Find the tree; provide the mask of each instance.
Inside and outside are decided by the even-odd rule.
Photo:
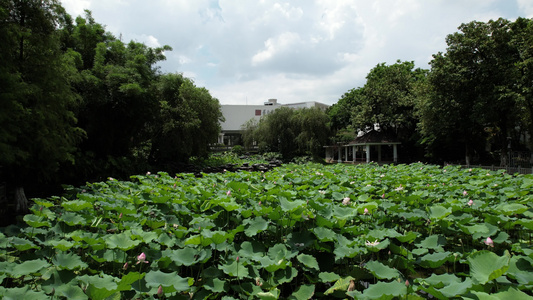
[[[308,154],[315,158],[322,156],[324,151],[323,146],[327,144],[330,134],[328,124],[330,120],[327,114],[322,110],[318,108],[305,108],[295,111],[295,117],[300,129],[299,133],[296,138],[300,155],[301,154]]]
[[[415,89],[417,84],[425,79],[427,71],[418,68],[414,70],[414,62],[404,62],[398,61],[395,64],[388,66],[383,63],[378,65],[370,71],[359,102],[356,109],[352,110],[352,123],[355,128],[365,131],[373,128],[377,124],[382,132],[394,133],[404,140],[410,139],[416,128],[416,118],[414,112],[416,94]]]
[[[471,164],[473,153],[482,153],[488,139],[492,139],[500,150],[502,155],[502,164],[504,164],[507,150],[507,137],[511,136],[515,127],[518,113],[516,102],[518,98],[515,87],[516,77],[515,64],[519,56],[516,48],[511,45],[512,36],[509,21],[501,19],[486,23],[474,21],[459,27],[460,32],[449,35],[446,39],[448,46],[445,54],[441,53],[436,54],[431,62],[431,72],[429,78],[431,86],[430,96],[421,105],[421,131],[426,141],[432,146],[438,139],[440,144],[458,143],[464,145],[466,163]]]
[[[77,105],[78,95],[72,91],[69,83],[72,66],[72,60],[60,51],[59,35],[57,29],[61,27],[65,12],[57,0],[30,1],[2,0],[0,8],[0,90],[0,149],[2,153],[0,163],[5,169],[12,184],[19,187],[26,185],[46,182],[51,179],[62,163],[73,162],[76,145],[83,136],[83,131],[76,127],[76,119],[73,111]],[[18,208],[25,210],[26,200],[22,188],[17,188]]]
[[[516,83],[515,87],[518,95],[517,104],[522,113],[520,116],[521,123],[530,135],[533,133],[533,19],[519,18],[511,25],[511,31],[513,35],[511,43],[518,51],[518,57],[516,65]],[[529,138],[529,148],[533,150],[533,139]]]
[[[329,123],[329,127],[334,135],[331,142],[335,143],[339,142],[346,143],[354,140],[357,136],[356,128],[353,128],[351,120],[353,111],[358,107],[364,94],[364,88],[354,88],[345,93],[337,102],[328,108],[327,113],[330,120]]]
[[[191,156],[198,156],[203,157],[207,156],[209,145],[216,142],[220,129],[220,123],[223,119],[218,99],[212,97],[207,89],[196,87],[190,79],[185,78],[180,74],[165,74],[160,77],[155,90],[156,98],[159,104],[159,108],[157,116],[148,128],[148,132],[150,136],[150,161],[159,164],[171,162],[187,162]]]
[[[310,155],[316,158],[322,154],[322,147],[327,143],[329,135],[329,118],[325,112],[317,108],[306,108],[298,110],[286,107],[281,107],[260,119],[258,123],[251,121],[246,124],[244,128],[246,135],[245,140],[249,142],[251,138],[258,143],[260,151],[267,152],[271,151],[280,153],[284,159],[290,159],[298,155]]]

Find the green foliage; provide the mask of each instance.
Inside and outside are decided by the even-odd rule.
[[[4,166],[12,181],[19,185],[30,182],[50,180],[58,169],[60,164],[73,161],[76,146],[83,136],[83,131],[76,127],[76,119],[74,113],[78,98],[69,85],[71,78],[71,61],[61,52],[56,28],[62,26],[61,22],[65,12],[58,2],[54,0],[45,1],[2,1],[0,8],[0,62],[0,148],[0,165]]]
[[[528,111],[522,106],[527,102],[519,102],[524,97],[529,97],[525,91],[517,86],[520,76],[517,66],[524,56],[523,50],[515,42],[517,38],[523,46],[522,30],[513,30],[514,27],[522,26],[503,19],[497,19],[486,23],[474,21],[460,26],[458,32],[449,35],[446,40],[448,47],[445,53],[437,53],[431,62],[431,71],[429,77],[429,86],[425,88],[425,95],[419,104],[420,120],[420,130],[430,153],[440,156],[439,149],[446,148],[453,143],[463,145],[467,162],[471,162],[474,151],[482,153],[487,142],[492,144],[501,152],[502,164],[508,164],[505,160],[509,137],[517,141],[518,133],[515,128],[528,128],[527,121],[525,124],[522,112]],[[516,20],[523,24],[524,20]]]
[[[455,167],[443,168],[425,164],[379,166],[370,164],[357,166],[308,164],[302,165],[288,164],[267,172],[232,172],[205,174],[200,178],[185,174],[174,176],[163,173],[133,176],[131,181],[108,180],[74,190],[73,198],[36,199],[31,214],[24,218],[25,226],[4,228],[0,234],[0,297],[9,298],[57,296],[95,299],[151,297],[160,289],[169,298],[191,297],[276,299],[345,298],[368,299],[423,298],[430,294],[438,299],[488,297],[531,297],[533,261],[531,236],[531,176],[515,176],[478,169],[466,170]]]
[[[243,129],[245,133],[244,138],[246,145],[250,145],[255,141],[259,146],[259,150],[263,152],[279,152],[285,160],[289,160],[298,155],[309,155],[315,157],[321,156],[323,152],[323,146],[327,144],[330,132],[328,127],[329,119],[327,114],[318,108],[307,108],[295,110],[287,107],[281,107],[264,117],[257,123],[251,121],[245,124]]]

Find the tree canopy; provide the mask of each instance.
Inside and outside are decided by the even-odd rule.
[[[502,164],[509,164],[506,160],[509,150],[524,150],[533,146],[530,138],[527,146],[523,142],[533,131],[532,69],[533,27],[531,19],[519,18],[514,22],[501,19],[484,22],[475,21],[460,25],[459,31],[446,36],[447,50],[433,55],[429,70],[414,69],[414,62],[399,62],[392,65],[379,64],[369,72],[366,83],[363,87],[350,90],[328,111],[332,126],[337,132],[337,139],[342,139],[346,131],[361,131],[378,126],[381,130],[395,133],[403,144],[410,143],[410,149],[424,149],[426,157],[437,160],[461,160],[461,156],[467,164],[472,163],[474,157],[479,160],[493,160],[499,158]]]
[[[192,156],[206,156],[209,144],[215,142],[220,130],[219,122],[222,117],[218,100],[212,97],[207,89],[195,86],[193,81],[178,74],[163,74],[156,65],[165,58],[165,52],[173,49],[169,46],[153,48],[134,41],[124,42],[105,30],[105,26],[96,22],[89,11],[73,19],[56,0],[0,0],[0,153],[0,165],[10,185],[33,185],[38,182],[77,183],[109,177],[126,177],[145,170],[152,164],[168,160],[185,162]]]

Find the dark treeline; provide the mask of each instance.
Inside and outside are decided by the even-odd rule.
[[[533,117],[533,19],[519,18],[514,22],[503,19],[480,22],[474,21],[460,26],[458,32],[448,35],[446,41],[448,46],[445,52],[434,54],[430,64],[431,70],[415,69],[413,62],[398,62],[391,65],[379,64],[368,74],[366,84],[362,87],[353,89],[344,94],[338,102],[329,109],[330,124],[335,136],[334,142],[350,141],[358,130],[366,131],[378,124],[381,131],[396,134],[402,143],[403,158],[410,160],[427,160],[435,162],[489,163],[507,165],[509,151],[525,151],[532,149]]]
[[[134,41],[126,43],[105,30],[104,26],[96,22],[89,11],[75,19],[68,15],[57,0],[0,0],[0,184],[3,180],[17,199],[24,199],[24,186],[29,197],[51,192],[46,187],[57,187],[60,183],[83,184],[87,181],[104,179],[110,176],[119,178],[146,171],[151,166],[166,167],[170,164],[186,162],[192,156],[207,156],[209,143],[217,139],[222,117],[219,101],[204,88],[196,87],[193,81],[178,74],[165,74],[159,71],[157,63],[165,59],[164,52],[172,50],[168,45],[155,49]],[[22,211],[24,201],[19,201]]]

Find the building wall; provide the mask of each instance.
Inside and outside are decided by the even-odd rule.
[[[266,115],[271,112],[280,107],[280,105],[221,105],[221,110],[224,117],[225,121],[221,123],[222,131],[241,131],[244,124],[251,119],[259,120],[262,116]]]
[[[321,103],[312,101],[310,102],[306,102],[286,104],[279,104],[276,99],[270,99],[263,105],[221,105],[221,111],[225,119],[225,121],[221,123],[221,133],[219,137],[218,143],[232,146],[241,140],[233,136],[236,134],[240,134],[243,125],[251,119],[260,120],[260,118],[283,106],[296,109],[317,107],[325,111],[329,106]]]

